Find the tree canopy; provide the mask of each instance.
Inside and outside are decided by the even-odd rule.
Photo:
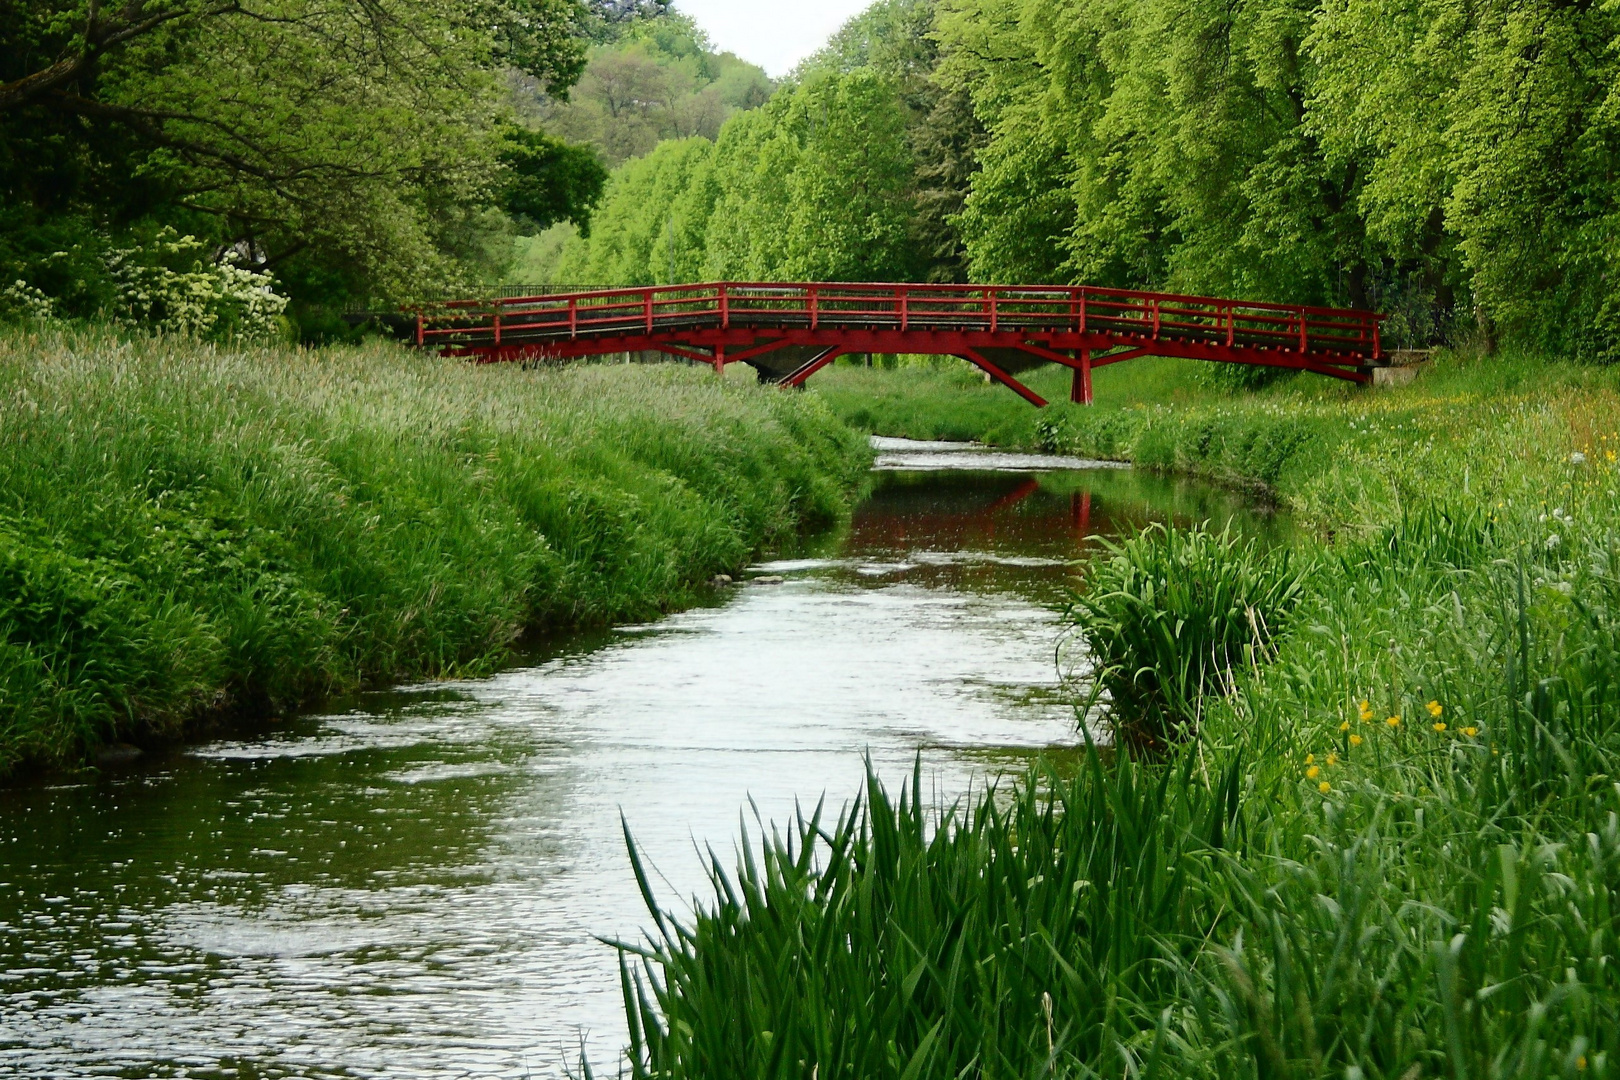
[[[661,140],[701,136],[713,140],[726,120],[737,112],[759,106],[770,96],[772,85],[764,70],[729,53],[716,52],[706,34],[688,17],[674,10],[656,15],[633,17],[618,23],[590,51],[580,80],[564,98],[532,78],[523,81],[532,98],[526,108],[547,131],[573,142],[595,146],[605,161],[614,165],[648,153]]]
[[[515,235],[572,222],[571,239],[545,242],[549,280],[604,284],[721,277],[1078,282],[1384,308],[1397,343],[1503,336],[1593,359],[1620,359],[1620,6],[1539,0],[878,0],[775,87],[758,68],[716,50],[695,23],[660,0],[157,0],[17,0],[0,9],[0,276],[87,311],[107,284],[106,252],[168,227],[273,273],[293,297],[396,296],[487,281],[502,272]]]
[[[506,73],[520,71],[562,95],[584,69],[588,30],[606,16],[578,0],[181,0],[17,0],[0,10],[0,272],[44,289],[71,310],[93,311],[108,286],[105,254],[118,242],[172,226],[275,273],[296,297],[403,296],[475,277],[490,260],[489,238],[506,210],[544,224],[567,217],[584,223],[604,174],[558,141],[541,142],[519,125],[506,88]]]
[[[1412,345],[1470,334],[1505,336],[1592,359],[1620,359],[1620,7],[1545,0],[1236,0],[879,0],[794,73],[762,111],[731,118],[710,146],[660,147],[612,177],[595,237],[568,245],[554,274],[606,282],[705,276],[968,279],[992,282],[1071,282],[1209,292],[1256,299],[1369,306],[1391,311],[1394,337]],[[645,235],[642,245],[607,245],[606,233]]]

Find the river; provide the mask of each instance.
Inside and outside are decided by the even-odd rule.
[[[1089,534],[1116,535],[1151,519],[1242,518],[1247,528],[1269,527],[1226,492],[1115,468],[883,439],[873,493],[845,528],[759,565],[707,605],[655,623],[543,644],[508,671],[484,680],[403,688],[334,703],[324,712],[82,774],[0,790],[0,1076],[508,1078],[559,1075],[584,1044],[600,1075],[613,1075],[624,1032],[615,953],[600,938],[634,938],[647,919],[627,862],[621,819],[656,869],[659,895],[675,903],[703,890],[702,851],[731,864],[743,833],[824,798],[839,806],[858,792],[867,764],[898,788],[919,754],[929,791],[949,799],[1040,752],[1074,747],[1077,723],[1057,684],[1058,603],[1077,577]]]

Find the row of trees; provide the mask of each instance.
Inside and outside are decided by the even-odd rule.
[[[701,278],[951,280],[966,274],[962,245],[949,219],[961,210],[976,147],[983,140],[967,94],[947,88],[935,77],[940,52],[932,36],[934,7],[918,0],[891,0],[856,18],[790,77],[762,108],[734,115],[712,141],[701,137],[666,141],[615,171],[589,236],[565,245],[551,277],[570,283],[644,284]]]
[[[14,0],[0,6],[0,284],[66,314],[92,315],[130,304],[119,288],[135,261],[182,276],[201,272],[165,264],[200,245],[215,264],[232,263],[291,294],[309,318],[355,297],[400,297],[490,277],[507,258],[513,219],[533,230],[567,218],[583,223],[606,175],[595,154],[522,125],[509,85],[515,72],[559,97],[580,77],[590,41],[657,10],[617,0]]]
[[[702,277],[1070,281],[1381,307],[1396,313],[1395,334],[1417,343],[1465,333],[1504,334],[1585,358],[1620,359],[1620,6],[1584,0],[881,0],[792,77],[762,110],[732,117],[714,140],[670,141],[613,174],[591,237],[566,246],[554,275],[581,282],[626,283]]]

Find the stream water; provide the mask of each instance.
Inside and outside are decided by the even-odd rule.
[[[759,567],[708,605],[652,624],[554,643],[496,678],[362,695],[317,714],[83,775],[0,789],[0,1075],[39,1077],[514,1077],[560,1075],[585,1045],[600,1074],[611,1075],[624,1032],[615,953],[600,938],[634,938],[648,921],[628,865],[622,827],[627,825],[656,871],[659,895],[675,904],[703,891],[702,852],[711,847],[730,866],[743,832],[823,798],[840,805],[858,793],[867,764],[897,788],[919,757],[928,788],[947,799],[1036,754],[1076,744],[1075,716],[1059,694],[1054,650],[1062,630],[1053,608],[1076,578],[1088,534],[1115,535],[1150,519],[1244,518],[1245,528],[1269,527],[1232,496],[1211,488],[1082,463],[883,439],[874,492],[843,530]]]

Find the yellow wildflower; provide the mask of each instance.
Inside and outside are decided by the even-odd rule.
[[[1583,1055],[1577,1056],[1576,1067],[1578,1071],[1584,1071],[1587,1067],[1587,1058]]]
[[[1349,739],[1350,746],[1360,746],[1364,740],[1359,734],[1352,734]]]
[[[1305,763],[1308,765],[1314,763],[1315,759],[1314,753],[1308,753],[1305,758]]]
[[[1436,701],[1429,701],[1426,707],[1431,716],[1436,718],[1440,717],[1443,711],[1443,707]]]
[[[1472,738],[1476,736],[1478,732],[1478,727],[1470,726],[1462,729],[1463,732],[1467,737]]]
[[[1338,727],[1341,732],[1349,731],[1351,725],[1349,721],[1345,721]]]
[[[1359,704],[1359,709],[1360,719],[1364,722],[1370,722],[1373,718],[1373,713],[1367,700],[1362,700]]]
[[[1331,784],[1324,780],[1318,786],[1320,792],[1324,794],[1328,793],[1331,789]]]
[[[1327,766],[1332,766],[1337,764],[1338,758],[1336,753],[1329,753],[1325,759]]]
[[[1432,725],[1434,730],[1437,732],[1442,733],[1447,730],[1447,725],[1443,722],[1438,722]]]
[[[1320,774],[1321,770],[1319,766],[1314,766],[1314,765],[1307,769],[1305,774],[1308,779],[1314,779]]]
[[[1386,725],[1392,728],[1396,728],[1400,725],[1401,721],[1400,716],[1390,716],[1385,721]]]

